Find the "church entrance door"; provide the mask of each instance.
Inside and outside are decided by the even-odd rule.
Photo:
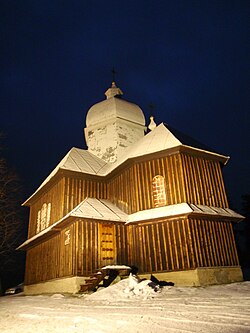
[[[101,267],[108,265],[115,264],[116,262],[115,238],[115,226],[112,224],[107,224],[109,223],[105,224],[100,224],[100,261]]]

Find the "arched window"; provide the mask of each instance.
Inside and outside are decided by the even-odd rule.
[[[158,175],[153,178],[152,185],[153,198],[154,206],[157,207],[165,206],[166,204],[166,190],[165,179],[163,176],[159,175]]]

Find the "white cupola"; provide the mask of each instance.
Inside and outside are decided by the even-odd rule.
[[[116,85],[114,81],[111,87],[105,93],[107,99],[94,105],[89,110],[86,117],[86,127],[84,130],[85,137],[88,148],[90,152],[107,162],[115,162],[123,153],[125,148],[136,142],[144,136],[145,126],[145,117],[140,107],[121,98],[123,93]]]

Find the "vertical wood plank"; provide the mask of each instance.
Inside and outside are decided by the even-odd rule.
[[[155,226],[156,232],[155,239],[157,247],[157,254],[158,254],[157,256],[159,264],[158,265],[158,270],[163,270],[163,261],[162,256],[161,241],[159,228],[159,224],[157,223]]]
[[[188,239],[189,240],[188,243],[189,247],[191,256],[190,259],[191,267],[193,268],[197,268],[195,267],[199,266],[198,255],[198,253],[195,240],[195,235],[192,229],[192,231],[191,232],[193,222],[191,219],[191,221],[187,219],[185,221],[186,227],[187,225]]]
[[[186,225],[184,218],[183,220],[182,218],[181,223],[182,229],[183,241],[181,245],[181,246],[185,247],[185,252],[184,256],[186,260],[186,262],[183,258],[183,264],[184,268],[186,268],[190,269],[190,265],[189,252],[187,236]]]

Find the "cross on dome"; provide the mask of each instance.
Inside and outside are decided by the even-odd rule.
[[[117,87],[115,82],[113,81],[111,86],[112,87],[108,89],[105,93],[107,99],[114,97],[118,95],[123,95],[123,93],[120,88]]]
[[[117,73],[115,70],[115,69],[113,66],[112,73],[112,81],[115,82],[115,76]]]

